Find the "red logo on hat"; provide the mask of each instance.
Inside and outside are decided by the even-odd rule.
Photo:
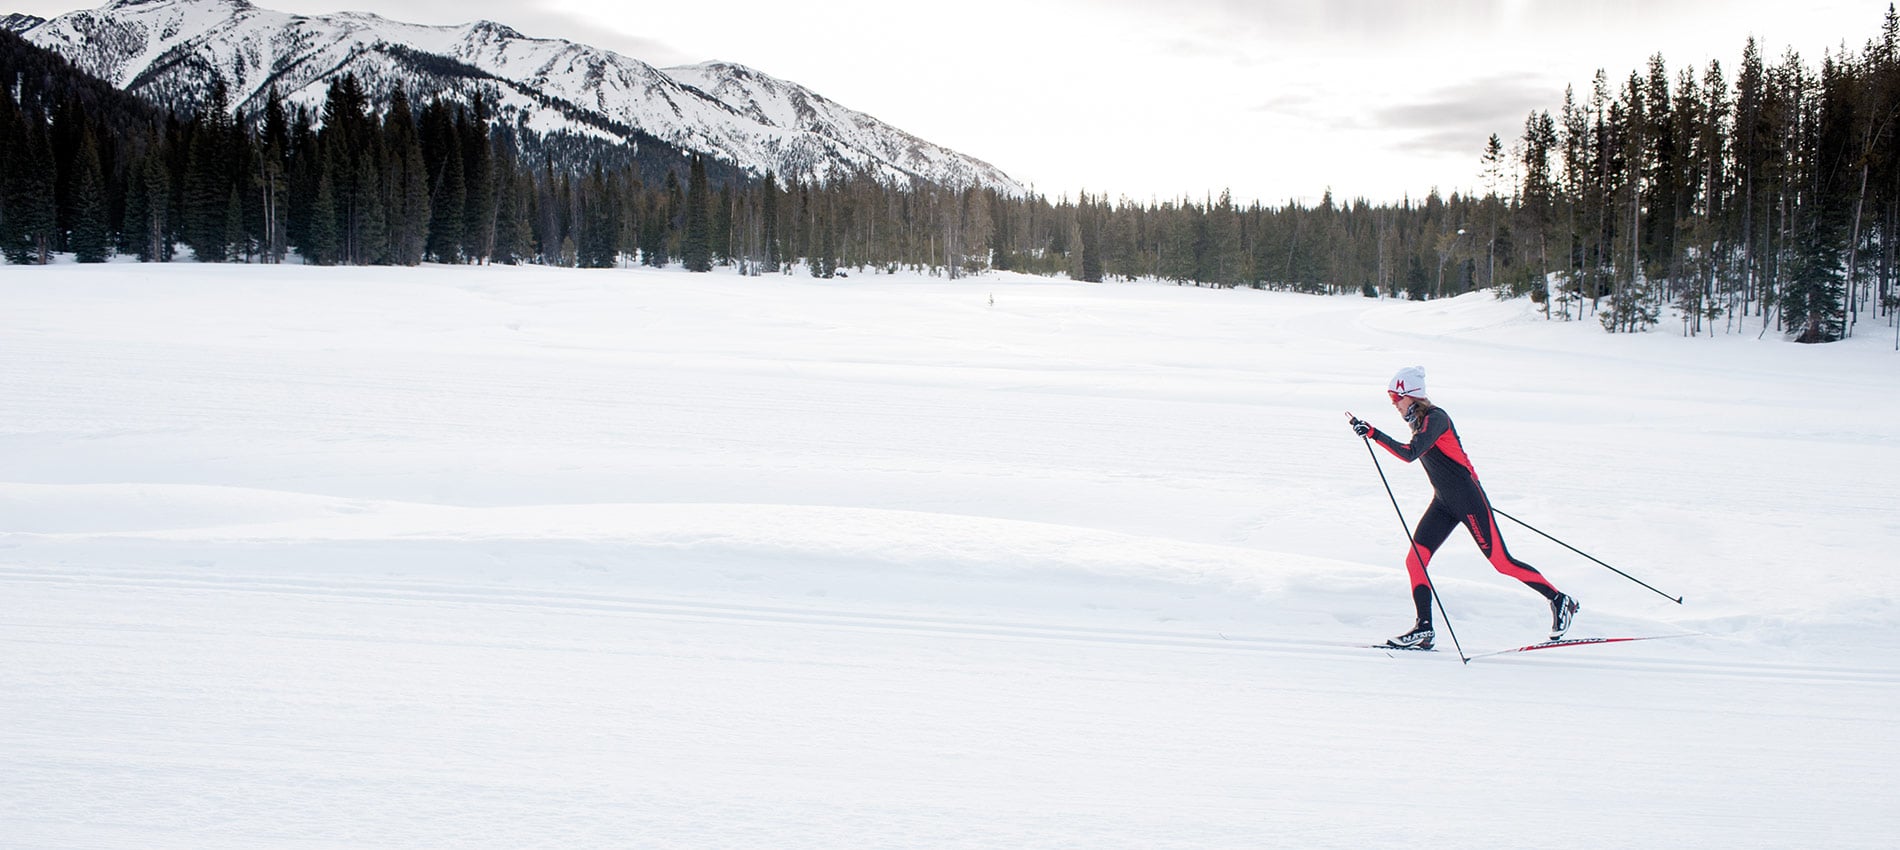
[[[1396,381],[1396,384],[1398,389],[1403,392],[1407,389],[1403,380]]]

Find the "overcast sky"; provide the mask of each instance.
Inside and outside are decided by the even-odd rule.
[[[1337,197],[1391,201],[1407,194],[1481,190],[1479,158],[1490,133],[1512,144],[1530,110],[1558,110],[1566,84],[1585,97],[1599,67],[1617,84],[1661,52],[1672,72],[1719,59],[1731,84],[1746,38],[1756,36],[1771,62],[1792,48],[1817,69],[1825,51],[1859,47],[1878,35],[1889,0],[994,0],[926,4],[859,0],[254,0],[261,7],[301,13],[368,11],[396,20],[444,24],[491,18],[532,36],[564,38],[605,47],[662,66],[716,59],[737,62],[789,80],[925,138],[990,162],[1049,196],[1088,192],[1145,201],[1231,191],[1238,201],[1315,201],[1329,186]],[[97,3],[54,0],[0,0],[0,8],[48,16]]]

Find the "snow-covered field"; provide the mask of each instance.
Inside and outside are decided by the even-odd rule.
[[[1537,318],[1530,304],[1474,296],[1427,304],[1015,278],[768,277],[502,268],[341,269],[180,266],[0,268],[0,847],[1256,848],[1261,847],[1893,847],[1900,829],[1900,557],[1900,358],[1878,322],[1843,344],[1806,348],[1752,334],[1684,340],[1672,327],[1633,337]],[[1345,409],[1398,429],[1383,383],[1408,364],[1423,364],[1499,507],[1674,595],[1680,606],[1507,522],[1510,548],[1584,603],[1573,636],[1692,635],[1461,661],[1443,631],[1439,653],[1395,655],[1363,648],[1410,625],[1402,527]],[[1530,643],[1548,626],[1542,598],[1490,570],[1460,531],[1432,566],[1467,654]],[[1379,454],[1409,522],[1430,498],[1423,472]]]

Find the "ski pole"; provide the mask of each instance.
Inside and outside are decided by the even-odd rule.
[[[1635,583],[1679,604],[1684,604],[1684,599],[1680,596],[1672,596],[1584,552],[1516,518],[1494,506],[1493,511],[1498,514],[1588,559]]]
[[[1450,622],[1449,614],[1429,577],[1429,573],[1425,565],[1426,556],[1421,552],[1412,535],[1411,529],[1404,516],[1376,454],[1371,445],[1369,437],[1362,437],[1394,508],[1410,546],[1411,556],[1420,560],[1420,571],[1426,580],[1426,584],[1439,611],[1447,632],[1451,638],[1462,662],[1468,664],[1470,659],[1464,654]],[[1356,419],[1349,411],[1346,415],[1351,419]]]

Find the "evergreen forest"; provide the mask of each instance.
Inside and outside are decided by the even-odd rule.
[[[1660,54],[1623,77],[1600,71],[1586,89],[1564,91],[1560,108],[1529,114],[1519,135],[1473,142],[1482,192],[1376,203],[1323,196],[1317,204],[1238,202],[1227,194],[1141,202],[1089,194],[1013,196],[982,188],[881,182],[863,174],[836,174],[820,184],[749,174],[648,138],[633,153],[570,139],[532,138],[493,120],[482,100],[413,102],[397,89],[380,112],[353,76],[333,80],[320,111],[289,107],[274,94],[260,114],[234,114],[221,87],[191,114],[158,110],[72,68],[61,58],[0,30],[0,253],[7,264],[43,264],[59,253],[87,263],[124,255],[146,261],[410,265],[422,263],[528,263],[597,268],[637,263],[824,277],[915,268],[954,278],[992,268],[1093,281],[1156,279],[1189,285],[1432,299],[1481,290],[1532,297],[1552,319],[1597,321],[1609,332],[1643,331],[1678,316],[1681,334],[1782,333],[1803,343],[1841,340],[1867,321],[1894,323],[1900,292],[1900,21],[1890,5],[1877,37],[1809,63],[1793,52],[1766,58],[1752,39],[1732,66],[1670,68]]]

